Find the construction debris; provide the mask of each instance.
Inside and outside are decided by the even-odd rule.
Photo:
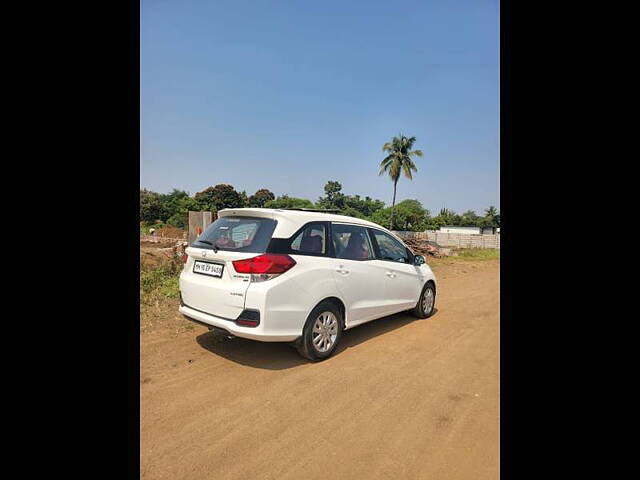
[[[173,256],[177,256],[182,257],[186,254],[186,249],[188,246],[188,242],[184,242],[180,241],[176,243],[176,245],[172,248],[172,252]]]
[[[422,239],[409,237],[404,239],[404,241],[415,254],[426,256],[427,255],[440,258],[451,255],[451,249],[443,247],[434,242]]]
[[[169,238],[184,239],[186,240],[186,231],[182,229],[170,226],[165,226],[154,232],[159,237]]]

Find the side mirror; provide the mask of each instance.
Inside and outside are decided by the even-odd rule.
[[[424,256],[420,255],[416,255],[414,258],[414,265],[419,266],[425,263],[426,263]]]

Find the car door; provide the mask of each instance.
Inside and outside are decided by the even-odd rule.
[[[415,307],[419,297],[424,280],[419,267],[413,264],[413,256],[403,244],[386,232],[371,228],[370,231],[377,257],[385,266],[386,286],[386,294],[393,306],[393,311],[398,312]]]
[[[346,319],[346,326],[350,327],[385,315],[393,309],[394,305],[386,296],[386,262],[382,262],[376,259],[374,249],[367,228],[352,224],[332,222],[331,233],[334,262],[334,277],[337,289],[344,300],[347,312]]]

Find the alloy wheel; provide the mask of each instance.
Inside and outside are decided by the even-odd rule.
[[[432,288],[426,288],[423,295],[422,302],[422,306],[423,312],[428,315],[431,311],[433,307],[434,303],[434,293]]]
[[[315,349],[319,352],[325,353],[332,348],[336,341],[338,333],[338,321],[334,313],[328,311],[323,312],[317,317],[312,330],[312,341]]]

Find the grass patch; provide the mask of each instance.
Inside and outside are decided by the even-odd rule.
[[[440,258],[428,257],[427,262],[431,268],[437,269],[448,266],[452,267],[457,265],[458,266],[471,265],[478,262],[500,261],[500,249],[495,249],[466,248],[468,249],[456,249],[451,252],[458,254]]]
[[[180,258],[177,257],[170,259],[158,266],[149,266],[141,265],[140,280],[140,298],[141,306],[146,305],[156,305],[164,299],[174,299],[179,298],[179,275],[183,268],[183,264]]]
[[[457,250],[457,256],[451,257],[447,257],[452,259],[459,258],[469,260],[489,260],[500,259],[500,249],[493,249],[471,248],[466,249],[461,249]]]
[[[170,258],[160,254],[157,259],[161,262],[146,263],[141,257],[140,270],[140,333],[147,333],[155,331],[168,331],[173,336],[186,332],[194,330],[195,326],[179,313],[179,278],[184,266],[181,257],[174,257]]]

